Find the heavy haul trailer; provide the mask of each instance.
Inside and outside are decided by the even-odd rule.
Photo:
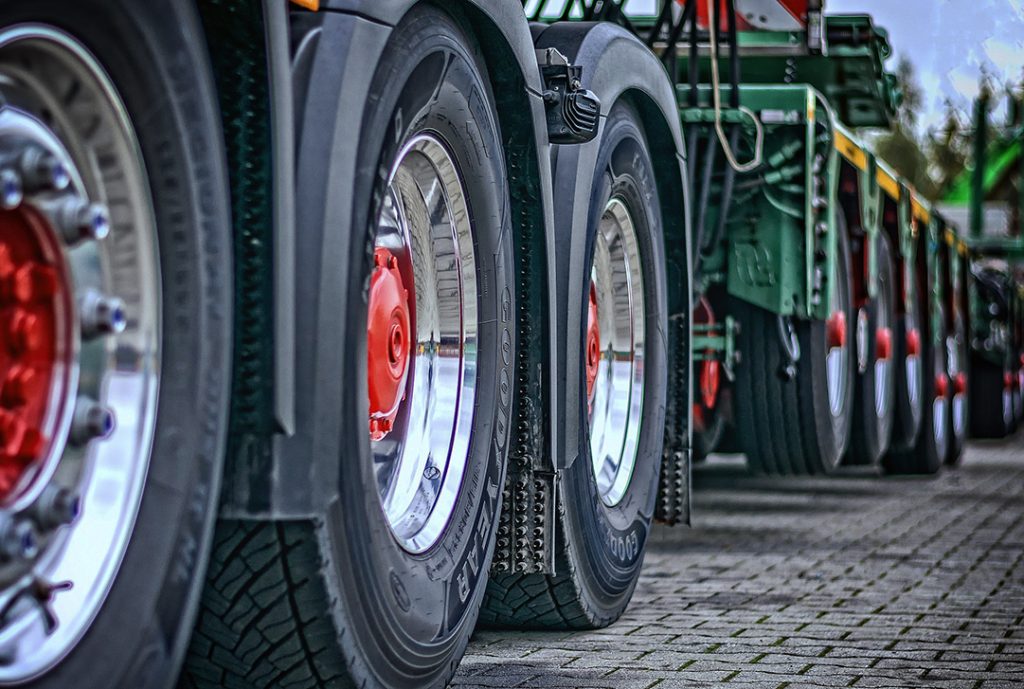
[[[853,128],[889,126],[898,101],[892,78],[883,68],[890,51],[886,35],[864,15],[828,16],[817,2],[715,2],[689,1],[658,3],[648,15],[629,12],[630,4],[599,2],[534,4],[534,19],[606,20],[625,25],[658,54],[677,84],[690,185],[694,265],[694,449],[698,458],[719,446],[744,452],[754,470],[778,474],[829,473],[842,463],[883,464],[892,472],[932,472],[959,458],[966,432],[965,325],[961,239],[953,228],[860,142]]]
[[[165,687],[216,687],[441,686],[452,676],[475,622],[549,628],[600,627],[621,614],[636,583],[651,519],[688,519],[693,295],[688,168],[682,130],[693,125],[656,53],[631,31],[608,22],[530,25],[512,0],[421,1],[131,0],[5,0],[0,3],[0,218],[0,375],[0,612],[0,684],[40,687]],[[745,331],[782,328],[797,382],[815,350],[819,383],[827,343],[851,356],[826,280],[847,242],[834,198],[842,176],[832,115],[806,123],[770,122],[806,133],[806,146],[824,151],[827,201],[810,207],[827,218],[822,245],[809,252],[790,236],[787,259],[802,262],[789,303],[775,287],[747,231],[747,292],[732,296]],[[922,357],[942,348],[942,223],[893,178],[897,234],[919,308]],[[706,354],[736,347],[735,325],[705,330],[695,344]],[[774,159],[778,193],[800,196],[786,169],[795,150]],[[724,362],[755,385],[756,348]],[[736,199],[764,186],[737,175],[731,182]],[[709,273],[698,294],[721,312]],[[852,324],[853,281],[840,309]],[[776,226],[800,224],[779,209]]]
[[[1021,268],[1024,264],[1024,245],[1019,238],[1002,239],[976,237],[969,240],[971,247],[971,280],[969,285],[970,339],[970,403],[974,408],[985,409],[990,413],[972,415],[970,419],[970,435],[980,438],[1001,438],[1016,431],[1024,416],[1024,287],[1021,283]]]
[[[654,510],[675,521],[688,518],[690,268],[684,154],[673,86],[653,53],[627,31],[611,25],[531,27],[514,0],[305,0],[3,0],[0,4],[0,588],[0,685],[93,688],[201,687],[440,687],[451,678],[479,615],[488,623],[551,628],[595,627],[617,618],[633,592]]]

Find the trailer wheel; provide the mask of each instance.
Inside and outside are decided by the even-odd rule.
[[[740,300],[735,300],[737,317],[741,325],[739,344],[743,358],[738,370],[733,399],[739,438],[751,469],[756,473],[789,475],[831,473],[838,467],[850,438],[854,377],[853,345],[847,334],[849,324],[853,323],[852,291],[849,241],[841,213],[837,217],[837,252],[832,280],[830,316],[827,320],[794,322]],[[786,370],[786,349],[800,352],[795,375],[791,380]]]
[[[908,262],[904,265],[903,284],[912,288],[904,290],[902,297],[905,312],[898,318],[895,341],[895,414],[891,445],[892,451],[904,451],[915,446],[921,431],[924,404],[922,343],[921,338],[921,318],[918,298],[912,286],[916,284],[913,262]]]
[[[984,410],[988,413],[977,413],[969,415],[970,432],[973,437],[985,439],[995,439],[1004,437],[1011,431],[1013,424],[1013,404],[1011,390],[1007,386],[1006,375],[1003,367],[993,363],[979,354],[972,352],[970,363],[971,378],[968,382],[970,409]]]
[[[888,449],[893,427],[895,399],[895,371],[893,345],[893,335],[895,324],[895,278],[892,254],[888,238],[884,234],[879,237],[877,254],[878,290],[876,297],[866,307],[867,332],[858,335],[857,347],[865,347],[865,370],[858,375],[855,388],[856,409],[848,459],[849,463],[857,465],[875,465]]]
[[[579,347],[579,376],[587,397],[578,401],[583,443],[576,461],[565,471],[561,483],[564,509],[556,563],[558,575],[511,574],[494,577],[489,585],[484,619],[490,624],[543,629],[601,628],[615,621],[626,608],[638,579],[656,497],[665,423],[667,306],[661,216],[653,168],[638,113],[621,101],[613,107],[603,127],[590,206],[587,243],[590,269],[584,272],[585,283],[576,286],[570,302],[579,304],[578,316],[587,324],[584,341],[568,345]]]
[[[139,3],[128,0],[24,0],[4,3],[0,15],[0,424],[0,599],[0,685],[60,689],[158,688],[173,680],[185,649],[203,576],[219,491],[229,396],[232,270],[226,173],[209,64],[196,17],[180,3]]]
[[[363,111],[368,135],[358,142],[352,228],[340,260],[349,261],[344,293],[320,295],[335,302],[338,315],[306,335],[326,357],[340,359],[341,376],[333,382],[340,397],[338,417],[320,417],[312,448],[340,442],[337,470],[338,499],[314,519],[273,522],[221,520],[200,618],[190,650],[186,687],[445,687],[456,670],[476,621],[494,546],[509,435],[515,315],[510,204],[496,108],[477,44],[442,10],[424,4],[412,10],[391,33]]]
[[[961,459],[967,438],[970,413],[968,389],[969,384],[968,363],[968,346],[966,324],[958,309],[953,321],[954,331],[948,334],[945,341],[949,386],[949,441],[945,464],[956,465]]]
[[[938,472],[948,453],[950,440],[949,387],[945,333],[941,332],[925,339],[921,358],[925,365],[925,374],[922,381],[923,403],[921,432],[916,444],[912,449],[891,451],[882,463],[889,473],[910,474],[933,474]],[[945,324],[945,316],[941,312],[934,317],[934,322]],[[926,293],[920,296],[921,301],[929,300],[930,296]]]

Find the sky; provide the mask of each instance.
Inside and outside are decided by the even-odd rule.
[[[893,70],[898,56],[906,56],[914,65],[924,98],[923,110],[918,117],[918,126],[924,129],[942,124],[946,98],[966,112],[978,91],[983,64],[998,81],[1019,83],[1024,75],[1024,0],[825,0],[825,13],[870,13],[877,24],[888,29],[895,56],[886,65]],[[1001,98],[993,115],[994,122],[1005,120],[1005,99]]]

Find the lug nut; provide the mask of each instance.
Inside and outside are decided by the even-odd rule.
[[[31,507],[30,513],[35,522],[43,529],[51,529],[56,527],[73,523],[81,513],[81,499],[78,494],[64,487],[58,487],[51,484],[45,489],[40,497]]]
[[[22,177],[25,190],[30,192],[51,191],[60,191],[68,187],[70,180],[70,176],[66,168],[56,155],[37,146],[33,146],[26,149],[18,158],[18,167]]]
[[[52,211],[55,222],[66,242],[71,245],[88,240],[101,240],[109,236],[110,226],[109,211],[104,204],[92,203],[77,197],[66,197],[53,206]]]
[[[127,323],[124,302],[117,298],[108,297],[94,290],[88,290],[79,299],[80,324],[82,337],[87,340],[100,336],[118,334],[125,330]]]
[[[77,400],[73,416],[69,438],[74,445],[83,446],[93,440],[106,438],[113,432],[116,422],[113,412],[94,400],[83,396]]]
[[[32,559],[38,552],[38,536],[35,528],[31,522],[25,519],[14,519],[6,515],[0,523],[0,559],[4,560],[17,559]]]
[[[23,189],[21,177],[14,171],[10,169],[4,169],[0,171],[0,207],[6,210],[12,210],[18,207],[21,203],[23,199]]]

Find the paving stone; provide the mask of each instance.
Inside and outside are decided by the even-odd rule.
[[[454,688],[545,687],[572,689],[674,689],[723,686],[732,689],[789,689],[851,686],[855,689],[1019,689],[1024,686],[1024,437],[969,447],[962,466],[933,477],[882,477],[861,468],[832,478],[775,479],[747,476],[741,459],[717,456],[695,470],[694,528],[653,528],[644,569],[632,604],[620,621],[606,629],[582,633],[482,631],[475,635],[453,684]]]

